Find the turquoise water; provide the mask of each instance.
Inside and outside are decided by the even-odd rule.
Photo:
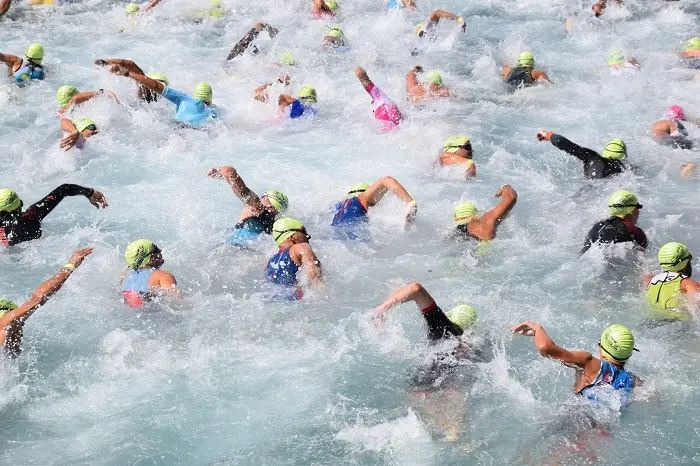
[[[639,347],[628,368],[647,381],[638,401],[623,414],[596,413],[613,435],[588,442],[601,464],[683,464],[700,462],[697,324],[645,328],[639,277],[654,270],[657,247],[673,239],[699,251],[694,229],[700,215],[696,185],[678,181],[678,166],[698,154],[662,148],[649,139],[648,128],[672,104],[681,104],[689,115],[700,119],[700,83],[676,66],[675,53],[686,38],[697,34],[698,7],[690,2],[627,2],[624,8],[610,7],[602,25],[578,20],[571,36],[563,32],[564,19],[580,9],[561,1],[490,2],[480,5],[418,2],[420,13],[383,13],[381,2],[344,2],[338,20],[352,47],[341,55],[317,50],[327,22],[309,19],[310,2],[263,4],[223,0],[228,19],[194,24],[190,13],[208,3],[167,0],[124,34],[123,6],[101,0],[42,10],[18,4],[0,22],[2,52],[21,54],[29,42],[43,42],[48,80],[22,89],[0,84],[0,130],[5,156],[0,159],[3,186],[14,188],[28,205],[65,181],[95,187],[106,194],[110,208],[98,212],[81,198],[65,200],[44,224],[44,238],[0,254],[0,295],[20,302],[62,265],[74,249],[94,245],[96,250],[62,290],[27,322],[22,358],[2,363],[0,406],[3,424],[0,462],[7,464],[500,464],[585,463],[591,455],[569,453],[587,424],[571,393],[573,371],[538,356],[530,339],[510,336],[507,328],[525,318],[541,322],[558,344],[594,352],[601,330],[614,322],[632,327]],[[461,442],[442,442],[406,401],[410,372],[425,358],[424,324],[413,304],[394,308],[381,332],[368,323],[367,314],[395,288],[413,281],[421,281],[444,309],[468,301],[480,314],[477,333],[493,346],[494,360],[478,365],[478,379],[461,391],[467,401]],[[281,189],[291,198],[290,214],[305,222],[325,271],[325,287],[294,304],[265,301],[261,270],[276,247],[270,240],[247,252],[222,247],[226,229],[236,223],[241,206],[225,183],[205,177],[210,167],[233,164],[253,190]],[[94,58],[132,58],[147,71],[165,72],[174,88],[190,92],[201,79],[210,81],[223,118],[208,131],[175,129],[171,104],[137,105],[134,83],[91,66]],[[156,241],[187,299],[159,312],[137,313],[121,304],[118,286],[126,244],[142,236]],[[622,187],[636,192],[644,206],[639,222],[652,242],[649,252],[635,261],[615,260],[608,266],[599,252],[577,256],[587,229],[606,214],[607,197]],[[331,208],[353,184],[395,176],[419,202],[416,225],[404,232],[399,201],[390,198],[371,212],[371,243],[339,241],[330,229]],[[493,194],[504,182],[515,186],[520,199],[485,259],[478,262],[448,238],[453,205],[468,199],[484,210],[495,204]],[[318,120],[276,122],[275,109],[252,100],[252,89],[280,73],[272,63],[286,47],[294,51],[300,66],[291,70],[293,91],[312,83],[319,93]],[[606,181],[584,182],[579,161],[534,138],[539,128],[555,131],[596,150],[614,136],[626,140],[633,171]],[[60,151],[55,89],[69,83],[82,90],[105,88],[117,93],[123,106],[102,98],[89,103],[73,116],[91,116],[102,130],[81,153]],[[403,75],[416,64],[440,71],[457,98],[412,109],[406,101]],[[555,85],[507,93],[499,81],[496,67],[530,48]],[[359,64],[408,116],[398,133],[376,134],[369,98],[353,75]],[[479,177],[467,183],[457,172],[432,168],[433,158],[447,136],[471,134]],[[437,7],[466,17],[466,35],[441,25],[442,38],[420,57],[411,57],[413,25]],[[240,36],[261,19],[282,29],[277,39],[259,38],[260,56],[243,56],[224,68],[223,59]],[[616,47],[641,61],[644,73],[617,80],[605,74],[605,58]]]

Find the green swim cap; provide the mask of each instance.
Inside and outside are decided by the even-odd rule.
[[[286,50],[280,55],[279,60],[279,64],[282,65],[292,66],[296,65],[296,62],[293,54],[290,50]]]
[[[281,214],[288,209],[288,200],[287,196],[283,193],[278,191],[272,190],[268,190],[262,195],[269,200],[272,205],[276,210],[278,214]]]
[[[286,217],[278,220],[273,224],[272,235],[278,246],[280,245],[289,238],[296,232],[305,232],[303,224],[295,218]]]
[[[615,51],[608,57],[607,62],[609,66],[613,66],[622,64],[625,62],[625,58],[621,51]]]
[[[642,208],[642,206],[639,202],[637,196],[632,192],[625,190],[619,190],[612,195],[609,199],[608,205],[609,207],[611,216],[624,216],[633,212],[635,208]]]
[[[477,321],[477,314],[475,310],[471,306],[465,305],[459,305],[450,310],[448,314],[448,319],[463,330],[466,330],[470,328],[475,326]]]
[[[0,212],[10,212],[15,210],[21,206],[21,200],[17,194],[17,193],[9,189],[5,188],[0,190]]]
[[[468,202],[464,202],[455,207],[453,211],[454,221],[457,225],[467,225],[473,216],[474,217],[478,212],[477,208],[473,204]]]
[[[436,85],[442,85],[443,83],[441,75],[436,71],[432,71],[426,74],[426,80],[430,82],[431,84]]]
[[[685,43],[685,50],[688,51],[700,51],[700,37],[694,37],[690,39]]]
[[[342,35],[343,34],[341,29],[336,27],[334,27],[329,29],[326,35],[337,39],[340,39]]]
[[[332,11],[338,9],[339,5],[336,0],[324,0],[325,5]]]
[[[661,247],[658,254],[659,263],[664,271],[673,272],[677,272],[685,268],[692,257],[686,245],[678,242],[670,242]]]
[[[632,333],[628,328],[621,325],[612,325],[605,329],[601,335],[600,346],[603,352],[612,359],[619,362],[625,362],[632,354],[634,350],[634,338]]]
[[[213,91],[211,85],[207,82],[201,82],[197,84],[197,85],[194,91],[194,97],[205,102],[211,102],[213,97]]]
[[[74,123],[78,132],[81,132],[91,125],[95,125],[94,121],[89,118],[83,117],[75,120]]]
[[[519,54],[518,60],[518,64],[525,67],[534,67],[535,65],[535,61],[532,52],[528,51],[524,51]]]
[[[221,7],[221,3],[220,0],[211,0],[210,4],[211,4],[212,7]]]
[[[606,159],[621,160],[627,157],[627,152],[626,145],[623,140],[619,138],[615,138],[608,142],[605,146],[600,156]]]
[[[370,186],[368,183],[358,183],[351,187],[350,191],[349,189],[348,195],[350,195],[355,196],[364,192],[368,190]]]
[[[140,11],[140,7],[137,3],[131,3],[126,6],[126,14],[129,15],[133,15],[139,12]]]
[[[150,240],[144,239],[139,239],[129,244],[126,249],[124,256],[128,266],[136,270],[143,268],[150,262],[152,255],[156,248],[154,244]]]
[[[454,153],[470,142],[469,137],[465,136],[457,135],[459,136],[453,136],[447,139],[444,144],[444,152],[450,153]]]
[[[2,299],[0,299],[0,316],[1,316],[7,313],[12,310],[16,309],[19,307],[13,302],[8,300]]]
[[[306,103],[317,103],[317,92],[312,86],[306,85],[301,88],[299,95],[299,99]]]
[[[68,85],[64,85],[59,88],[56,94],[56,98],[59,104],[63,107],[69,103],[74,95],[78,94],[79,91],[74,87]]]
[[[417,24],[415,28],[415,34],[419,36],[420,37],[424,31],[424,30],[426,23],[427,22],[422,22],[418,24]]]
[[[153,72],[146,75],[147,77],[160,82],[166,85],[168,85],[168,79],[166,75],[157,72]]]
[[[44,54],[44,49],[41,43],[31,43],[28,47],[25,53],[25,57],[38,64],[43,60]]]

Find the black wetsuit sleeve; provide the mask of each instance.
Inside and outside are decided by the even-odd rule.
[[[585,239],[584,244],[580,251],[580,255],[586,253],[594,243],[599,241],[600,232],[603,227],[605,223],[604,221],[600,221],[594,225],[588,233]]]
[[[450,337],[452,335],[462,335],[463,330],[455,324],[449,320],[442,310],[438,306],[434,305],[435,306],[422,311],[422,314],[428,325],[428,337],[430,341],[437,341],[441,339]]]
[[[71,184],[63,184],[55,189],[42,199],[31,206],[22,215],[23,220],[33,219],[40,222],[66,197],[82,195],[89,198],[94,193],[93,189]]]
[[[572,155],[584,162],[589,162],[600,159],[600,155],[596,152],[590,149],[577,145],[561,135],[553,134],[550,140],[555,147]]]
[[[244,36],[232,49],[229,53],[227,57],[227,61],[232,59],[242,54],[250,45],[257,37],[261,31],[254,27],[250,30]],[[266,24],[262,27],[264,31],[265,29],[272,38],[275,34],[275,30]]]

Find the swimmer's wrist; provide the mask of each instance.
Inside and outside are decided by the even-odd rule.
[[[65,272],[72,273],[75,269],[77,267],[73,264],[69,262],[70,263],[67,263],[63,266],[62,271],[67,271]]]

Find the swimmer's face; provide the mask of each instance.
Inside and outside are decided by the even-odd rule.
[[[154,268],[158,268],[162,266],[164,264],[164,260],[162,256],[162,252],[161,250],[156,248],[156,249],[152,254],[150,262],[150,266]]]
[[[636,223],[638,220],[640,212],[640,210],[637,206],[631,214],[631,216],[632,220]]]
[[[294,244],[303,243],[308,243],[311,236],[307,234],[307,233],[304,227],[303,226],[300,230],[295,232],[290,238],[293,242]]]
[[[262,205],[269,210],[273,210],[276,212],[277,212],[276,208],[272,205],[267,196],[264,196],[260,198],[260,200]]]
[[[85,139],[89,138],[89,137],[98,133],[98,130],[95,125],[91,125],[84,129],[81,133]]]

